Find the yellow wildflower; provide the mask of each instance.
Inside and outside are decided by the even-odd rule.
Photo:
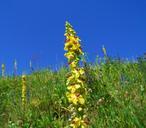
[[[77,105],[78,100],[77,97],[75,93],[68,93],[67,91],[66,95],[69,101],[70,102],[71,102],[76,105]]]
[[[68,98],[69,102],[71,102],[76,105],[78,104],[76,103],[79,103],[83,105],[85,102],[85,101],[82,95],[81,95],[77,93],[71,93],[67,92],[66,95]]]
[[[84,97],[86,94],[86,89],[84,84],[85,78],[85,72],[83,68],[79,68],[79,62],[82,54],[83,56],[84,54],[82,51],[79,37],[76,36],[76,32],[73,29],[71,25],[67,22],[66,23],[66,29],[65,33],[66,39],[64,50],[68,52],[64,54],[68,60],[69,65],[70,69],[70,74],[67,78],[67,79],[66,83],[68,92],[67,90],[66,96],[70,104],[69,106],[71,106],[70,110],[74,110],[72,111],[71,112],[71,122],[70,127],[75,128],[85,128],[85,124],[83,119],[82,121],[83,115],[84,114],[79,112],[82,111],[85,106],[85,101]],[[80,114],[80,117],[77,117],[77,115],[79,116]]]
[[[83,68],[79,68],[81,69],[76,69],[72,70],[72,72],[76,79],[77,79],[82,76],[83,76],[85,72],[84,72]]]
[[[73,128],[80,128],[78,127],[83,128],[87,128],[87,126],[84,121],[84,120],[81,119],[81,117],[75,117],[72,122],[70,126]]]
[[[84,103],[85,105],[85,100],[81,94],[78,98],[78,102],[83,105]]]
[[[72,47],[73,43],[72,42],[69,42],[65,43],[64,51],[65,50],[67,51]]]
[[[73,52],[69,52],[64,54],[66,56],[64,57],[68,57],[66,58],[70,60],[73,59],[75,57],[75,53]]]
[[[78,60],[74,61],[70,63],[70,68],[73,68],[71,69],[76,68],[77,68]]]
[[[73,120],[71,125],[69,125],[73,128],[79,128],[81,124],[81,120],[82,122],[81,118],[75,117]]]
[[[26,99],[26,76],[24,75],[22,75],[22,97],[21,95],[22,99],[22,106],[25,107]]]
[[[76,84],[74,83],[82,85],[83,87],[84,83],[84,82],[81,78],[80,80],[78,76],[80,75],[78,74],[72,74],[72,75],[68,77],[66,84],[67,85],[72,84]],[[84,78],[83,75],[82,78]]]
[[[67,87],[68,90],[72,93],[73,93],[82,86],[79,84],[74,84],[76,85],[71,85]]]
[[[82,80],[78,79],[77,78],[77,83],[82,85],[83,86],[84,86],[84,82]]]

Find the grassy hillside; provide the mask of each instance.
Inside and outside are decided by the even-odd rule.
[[[138,63],[112,61],[105,63],[101,60],[100,64],[96,63],[94,65],[88,64],[84,66],[86,73],[86,85],[88,89],[88,94],[86,107],[88,108],[88,120],[91,128],[146,128],[146,80],[142,71]],[[68,70],[66,67],[62,67],[59,71],[55,72],[50,70],[39,71],[27,76],[26,83],[27,81],[27,103],[24,109],[21,105],[21,89],[22,85],[20,76],[15,78],[11,77],[0,78],[0,128],[62,128],[68,123],[69,115],[70,117],[69,111],[65,108],[69,105],[67,99],[65,95],[66,91],[66,77]]]

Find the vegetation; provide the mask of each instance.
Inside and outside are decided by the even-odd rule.
[[[67,52],[65,55],[68,59],[70,70],[66,67],[62,67],[57,71],[52,71],[50,68],[42,71],[34,71],[28,75],[16,76],[17,68],[17,62],[14,63],[14,76],[5,76],[5,64],[2,65],[2,76],[0,79],[0,128],[69,128],[70,125],[73,128],[142,128],[146,128],[146,79],[146,60],[142,57],[136,62],[123,61],[109,58],[103,45],[104,58],[97,58],[97,60],[94,64],[88,63],[82,57],[83,53],[80,46],[78,37],[75,37],[74,31],[68,23],[67,24],[68,28],[66,33],[67,41],[66,39],[65,49]],[[79,62],[80,58],[83,60],[81,64]],[[30,62],[30,67],[32,71],[32,65]],[[78,67],[82,64],[82,68]],[[74,82],[74,86],[72,86]]]
[[[100,63],[90,64],[85,63],[84,67],[86,73],[87,79],[86,83],[88,88],[87,106],[88,110],[87,112],[89,123],[91,128],[105,128],[103,127],[111,128],[111,127],[115,128],[119,127],[120,128],[142,128],[146,127],[146,119],[145,121],[146,113],[146,84],[145,77],[143,77],[143,73],[140,69],[139,63],[123,62],[115,60],[111,60],[107,62],[103,59],[100,59]],[[0,127],[5,128],[63,128],[67,124],[70,117],[69,111],[66,109],[69,104],[67,99],[65,95],[66,91],[66,76],[69,70],[65,67],[61,67],[59,71],[55,72],[48,69],[43,71],[35,72],[31,74],[26,76],[27,92],[26,99],[26,105],[24,110],[21,102],[21,94],[22,82],[20,76],[14,77],[5,77],[0,79]]]

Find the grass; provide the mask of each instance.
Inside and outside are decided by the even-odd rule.
[[[88,89],[88,94],[86,107],[88,108],[88,113],[87,111],[90,127],[91,128],[146,128],[146,119],[145,121],[146,113],[146,81],[144,73],[139,67],[140,67],[139,63],[135,62],[124,62],[113,60],[106,63],[103,59],[100,63],[89,64],[85,64],[84,66],[86,73],[86,85]],[[48,69],[42,71],[38,71],[31,74],[27,76],[27,103],[24,109],[21,105],[21,76],[14,77],[10,77],[0,78],[0,128],[63,128],[68,123],[69,115],[70,117],[69,111],[65,108],[69,105],[67,99],[65,95],[66,89],[66,77],[68,70],[65,66],[56,72]]]

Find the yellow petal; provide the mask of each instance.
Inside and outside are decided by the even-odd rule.
[[[84,103],[85,105],[85,100],[81,95],[79,98],[79,103],[83,105]]]

